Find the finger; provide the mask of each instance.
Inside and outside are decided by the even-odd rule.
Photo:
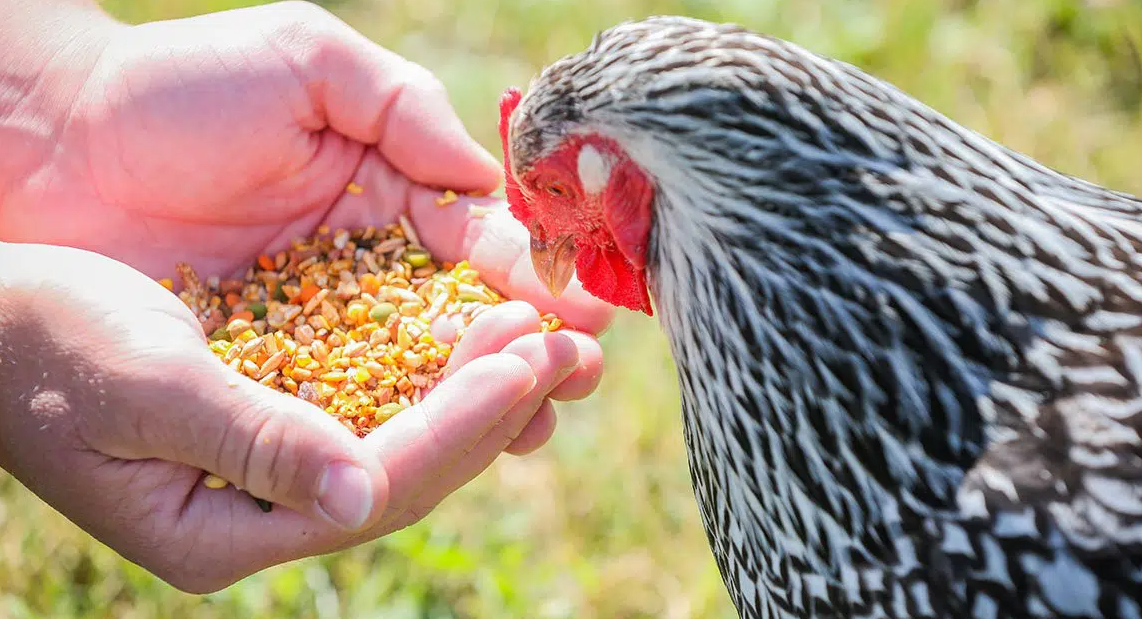
[[[560,333],[574,341],[578,351],[579,362],[573,373],[549,392],[548,397],[554,400],[561,401],[581,400],[587,397],[597,389],[602,379],[604,368],[604,357],[601,345],[594,337],[583,333],[569,330],[559,330]]]
[[[545,399],[539,409],[521,432],[504,450],[508,453],[519,456],[530,454],[544,445],[553,436],[557,423],[557,414],[550,399]]]
[[[501,452],[519,436],[544,403],[546,393],[569,376],[579,363],[577,346],[573,340],[559,333],[535,333],[518,338],[505,348],[504,352],[516,355],[525,360],[535,373],[536,385],[521,399],[473,446],[459,458],[440,469],[441,476],[437,482],[423,486],[407,509],[399,510],[403,502],[394,495],[388,511],[401,514],[395,520],[401,526],[417,521],[434,508],[441,500],[473,479],[489,466]]]
[[[176,366],[161,361],[152,364],[125,378],[114,397],[124,400],[103,408],[115,417],[98,419],[89,424],[101,444],[95,447],[112,456],[128,459],[155,458],[187,464],[218,476],[260,498],[350,530],[361,528],[377,517],[389,491],[383,469],[376,458],[363,449],[359,439],[323,411],[300,398],[266,387],[224,366],[209,351],[187,353]],[[139,406],[139,402],[155,402],[155,406]]]
[[[577,278],[573,278],[566,290],[558,299],[553,298],[535,273],[530,256],[530,238],[524,226],[511,216],[503,202],[490,198],[462,198],[444,206],[437,205],[438,192],[414,187],[409,192],[409,216],[414,226],[421,231],[422,240],[430,251],[440,259],[455,262],[465,258],[480,273],[483,280],[509,297],[530,302],[542,313],[554,312],[570,326],[588,333],[599,334],[607,328],[613,319],[615,311],[613,307],[585,291]]]
[[[502,422],[504,415],[513,409],[520,400],[532,392],[538,382],[535,371],[524,359],[512,354],[496,353],[480,357],[466,364],[453,375],[439,383],[422,402],[403,411],[369,434],[363,441],[383,463],[389,482],[389,514],[400,512],[423,488],[431,486],[448,466],[472,450],[490,430]]]
[[[495,157],[481,146],[466,130],[451,104],[440,81],[427,70],[376,44],[323,9],[291,6],[289,10],[299,10],[301,26],[279,32],[277,45],[296,68],[312,100],[312,111],[333,129],[359,142],[377,145],[382,155],[401,172],[418,183],[464,191],[492,191],[500,184],[502,168]]]
[[[509,301],[495,306],[476,317],[465,330],[463,336],[452,351],[445,369],[445,377],[453,373],[468,362],[480,356],[502,351],[509,343],[521,336],[540,331],[540,315],[530,304],[518,301]]]

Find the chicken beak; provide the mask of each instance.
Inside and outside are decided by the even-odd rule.
[[[575,269],[576,250],[574,240],[571,235],[564,235],[550,242],[532,237],[530,250],[533,266],[540,280],[547,288],[554,298],[558,298],[563,292],[569,283]]]

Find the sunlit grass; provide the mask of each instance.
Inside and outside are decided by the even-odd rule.
[[[663,340],[654,321],[625,314],[605,337],[609,372],[596,397],[560,408],[560,426],[551,445],[529,458],[505,458],[414,528],[358,548],[269,570],[215,595],[188,596],[171,589],[93,541],[6,476],[0,475],[0,617],[27,617],[175,617],[594,618],[724,618],[732,615],[699,526],[685,466],[675,379]],[[1126,190],[1141,191],[1142,125],[1138,118],[1142,79],[1137,48],[1142,11],[1126,2],[1062,0],[914,0],[473,0],[352,0],[326,5],[376,41],[430,68],[443,79],[462,118],[481,142],[497,154],[496,101],[506,85],[525,85],[544,64],[585,46],[594,32],[622,20],[658,13],[678,13],[743,23],[853,63],[892,82],[960,122],[1059,169]],[[183,16],[255,3],[217,0],[112,0],[104,5],[130,21]]]

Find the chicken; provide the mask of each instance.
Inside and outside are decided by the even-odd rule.
[[[615,305],[658,317],[678,370],[685,442],[697,506],[716,563],[738,614],[747,618],[1140,618],[1142,607],[1142,200],[1059,173],[955,123],[892,86],[844,63],[737,26],[666,15],[617,25],[599,34],[587,49],[546,66],[524,95],[511,88],[500,101],[509,209],[529,230],[534,268],[555,296],[576,276],[588,292]]]

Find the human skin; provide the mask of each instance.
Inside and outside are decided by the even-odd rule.
[[[611,321],[611,309],[576,287],[555,301],[530,270],[527,234],[493,198],[465,198],[443,208],[434,204],[440,188],[487,193],[499,184],[499,165],[464,130],[439,82],[426,70],[377,46],[316,5],[290,2],[136,26],[117,23],[91,2],[1,0],[0,69],[0,152],[0,465],[61,513],[127,558],[187,592],[212,592],[269,566],[362,543],[416,522],[504,452],[525,454],[545,444],[556,424],[552,401],[581,399],[597,388],[603,356],[595,338]],[[180,300],[153,281],[184,260],[203,273],[236,275],[260,253],[275,251],[324,224],[337,228],[390,222],[408,215],[430,251],[443,260],[469,259],[488,283],[515,299],[482,315],[458,343],[441,383],[421,402],[361,440],[310,404],[236,375],[208,353],[201,327]],[[206,470],[277,506],[266,514],[234,487],[211,491],[200,484]],[[540,334],[539,314],[556,311],[573,327],[562,333]],[[492,209],[484,218],[469,217],[472,203]],[[365,188],[359,196],[343,191],[350,180]]]

